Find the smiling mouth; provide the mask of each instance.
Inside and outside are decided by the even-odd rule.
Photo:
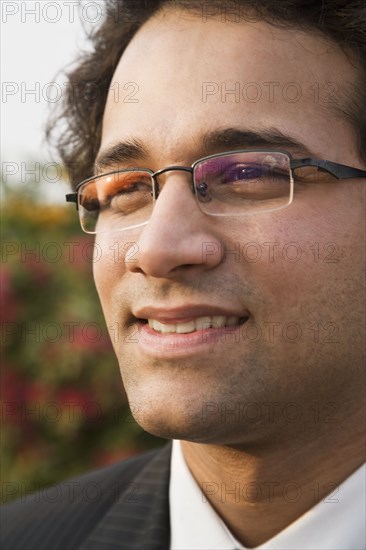
[[[171,324],[163,323],[155,319],[139,319],[139,322],[143,324],[148,324],[151,329],[159,333],[172,334],[176,333],[181,334],[186,334],[203,330],[214,329],[218,329],[228,327],[237,327],[242,325],[247,321],[249,317],[215,315],[213,316],[204,316],[182,322]]]

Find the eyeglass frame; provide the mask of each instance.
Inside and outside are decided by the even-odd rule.
[[[311,158],[294,159],[290,153],[286,151],[259,149],[252,150],[248,149],[242,150],[232,150],[203,157],[193,162],[191,166],[186,166],[174,165],[165,167],[154,172],[148,168],[139,168],[115,170],[101,174],[92,176],[80,182],[76,187],[74,192],[65,195],[66,202],[74,202],[76,205],[76,210],[79,210],[78,196],[79,190],[83,185],[97,178],[115,174],[122,172],[136,172],[140,171],[149,173],[152,179],[152,188],[153,206],[159,195],[160,189],[157,177],[169,171],[185,171],[192,175],[191,189],[197,199],[196,187],[194,183],[193,174],[196,166],[204,161],[232,154],[249,153],[266,153],[271,154],[280,153],[285,155],[289,158],[290,176],[290,181],[296,182],[293,171],[298,168],[308,166],[312,166],[322,169],[338,179],[351,179],[366,178],[366,171],[361,169],[356,168],[326,160]],[[235,216],[235,214],[225,214],[226,217]],[[206,215],[216,215],[208,213]],[[128,227],[122,230],[128,230]]]

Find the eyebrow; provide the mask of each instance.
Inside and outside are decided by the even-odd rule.
[[[263,149],[268,148],[268,150],[275,149],[289,150],[294,153],[302,154],[308,157],[315,157],[319,156],[298,140],[291,136],[275,128],[266,129],[257,131],[234,128],[226,128],[210,131],[203,135],[200,148],[202,157],[221,151],[232,150],[239,148],[252,150],[258,148]],[[131,139],[116,144],[99,153],[95,162],[95,170],[99,170],[113,166],[131,163],[149,158],[148,151],[142,142],[136,139]]]
[[[206,134],[203,139],[204,148],[208,155],[212,150],[224,149],[247,148],[252,150],[256,148],[281,148],[285,150],[289,149],[294,152],[308,156],[318,156],[301,142],[289,135],[284,133],[278,129],[274,128],[265,129],[257,131],[236,129],[237,128],[228,128],[223,130],[215,130]]]
[[[94,164],[94,170],[96,171],[114,165],[129,163],[138,159],[146,159],[148,155],[143,143],[135,139],[130,139],[116,144],[100,152],[97,157]]]

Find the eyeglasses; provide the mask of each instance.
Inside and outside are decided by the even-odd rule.
[[[75,202],[82,228],[85,233],[93,234],[134,229],[147,224],[160,191],[158,177],[169,171],[183,171],[191,174],[191,189],[195,196],[197,205],[203,213],[212,216],[241,216],[249,214],[275,211],[290,205],[293,199],[294,187],[314,183],[336,182],[340,179],[357,178],[366,178],[366,171],[328,161],[309,158],[295,159],[287,152],[252,150],[226,152],[201,158],[188,167],[184,166],[170,166],[154,172],[145,168],[123,169],[88,178],[77,185],[75,192],[66,195],[66,202]]]

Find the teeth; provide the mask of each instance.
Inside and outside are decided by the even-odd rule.
[[[188,322],[176,324],[165,324],[153,319],[148,319],[148,323],[151,328],[158,332],[165,333],[190,333],[199,330],[203,330],[209,328],[218,328],[228,326],[234,326],[239,324],[241,318],[234,316],[226,316],[219,315],[215,316],[204,316]]]
[[[226,326],[234,326],[238,324],[239,320],[239,318],[234,316],[231,316],[227,318]]]
[[[194,321],[190,321],[192,322],[183,323],[176,325],[175,324],[175,328],[174,332],[181,333],[188,333],[192,332],[196,329],[195,327],[195,323]]]
[[[212,323],[214,327],[219,327],[217,328],[223,327],[225,326],[228,319],[227,317],[223,316],[213,316],[212,319]]]
[[[212,317],[204,316],[206,317],[201,317],[196,319],[195,322],[195,330],[202,330],[213,327],[212,326]]]
[[[172,332],[176,332],[176,325],[172,324],[163,324],[155,320],[153,320],[149,319],[148,322],[150,327],[157,331],[165,333]]]

